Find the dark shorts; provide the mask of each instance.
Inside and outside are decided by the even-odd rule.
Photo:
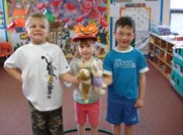
[[[117,97],[114,99],[108,100],[107,116],[106,119],[109,123],[114,124],[119,124],[123,123],[127,125],[133,125],[138,123],[139,121],[138,115],[138,111],[137,108],[134,107],[134,105],[136,101],[136,100],[127,99],[122,97]]]
[[[29,109],[31,114],[32,126],[32,130],[34,135],[63,135],[63,123],[62,112],[62,108],[60,108],[56,110],[51,111],[41,112],[35,109],[31,103],[29,101]]]

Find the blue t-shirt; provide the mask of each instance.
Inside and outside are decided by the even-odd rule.
[[[104,73],[107,74],[112,75],[113,79],[113,83],[108,87],[108,95],[110,99],[110,97],[119,96],[124,97],[128,99],[137,99],[138,95],[139,85],[139,74],[148,71],[148,69],[146,61],[142,53],[138,50],[134,48],[132,48],[128,51],[120,51],[115,48],[115,49],[110,51],[106,56],[104,60]]]

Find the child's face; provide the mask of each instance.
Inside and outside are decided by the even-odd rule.
[[[88,60],[92,57],[93,51],[93,46],[94,42],[90,41],[83,41],[85,42],[81,42],[79,46],[79,52],[82,58],[83,59],[87,61]]]
[[[124,27],[118,27],[114,33],[115,38],[117,42],[117,46],[119,50],[128,50],[132,41],[133,40],[135,35],[134,33],[134,29],[130,27],[126,26]]]
[[[30,23],[28,25],[27,31],[28,35],[30,38],[32,42],[33,43],[38,45],[44,43],[45,43],[46,39],[46,38],[48,35],[48,29],[44,20],[39,18],[31,18]]]

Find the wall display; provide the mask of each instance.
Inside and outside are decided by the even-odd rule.
[[[134,20],[136,24],[136,31],[147,31],[149,30],[150,20],[151,12],[151,8],[137,7],[128,7],[124,8],[121,8],[120,11],[120,16],[131,16]]]
[[[98,54],[99,58],[104,56],[106,52],[108,47],[107,47],[109,40],[108,36],[109,34],[108,23],[109,25],[107,10],[108,10],[107,5],[107,1],[105,0],[53,0],[55,1],[49,0],[18,0],[14,1],[9,1],[7,2],[9,30],[10,30],[12,36],[11,36],[13,43],[16,47],[17,44],[22,44],[22,40],[17,35],[15,36],[13,35],[19,33],[19,36],[22,32],[23,34],[25,19],[31,12],[36,12],[34,11],[40,12],[45,15],[46,15],[50,23],[51,24],[56,22],[60,22],[61,23],[60,28],[56,30],[55,28],[51,29],[51,37],[53,42],[58,44],[66,53],[68,53],[63,49],[69,48],[70,45],[72,50],[72,46],[71,39],[74,35],[73,30],[73,26],[77,24],[81,24],[85,25],[91,22],[95,22],[99,28],[99,32],[97,36],[98,41],[97,39],[98,50],[100,50]],[[26,41],[23,40],[23,45],[29,39],[26,39]],[[12,30],[15,31],[13,34]]]
[[[0,42],[4,42],[7,41],[7,34],[5,29],[6,25],[5,15],[4,4],[4,0],[0,0],[0,34],[1,32],[0,37]]]

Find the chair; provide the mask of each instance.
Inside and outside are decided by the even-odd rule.
[[[0,58],[5,57],[7,58],[9,56],[13,53],[12,47],[10,43],[8,42],[0,42]]]

